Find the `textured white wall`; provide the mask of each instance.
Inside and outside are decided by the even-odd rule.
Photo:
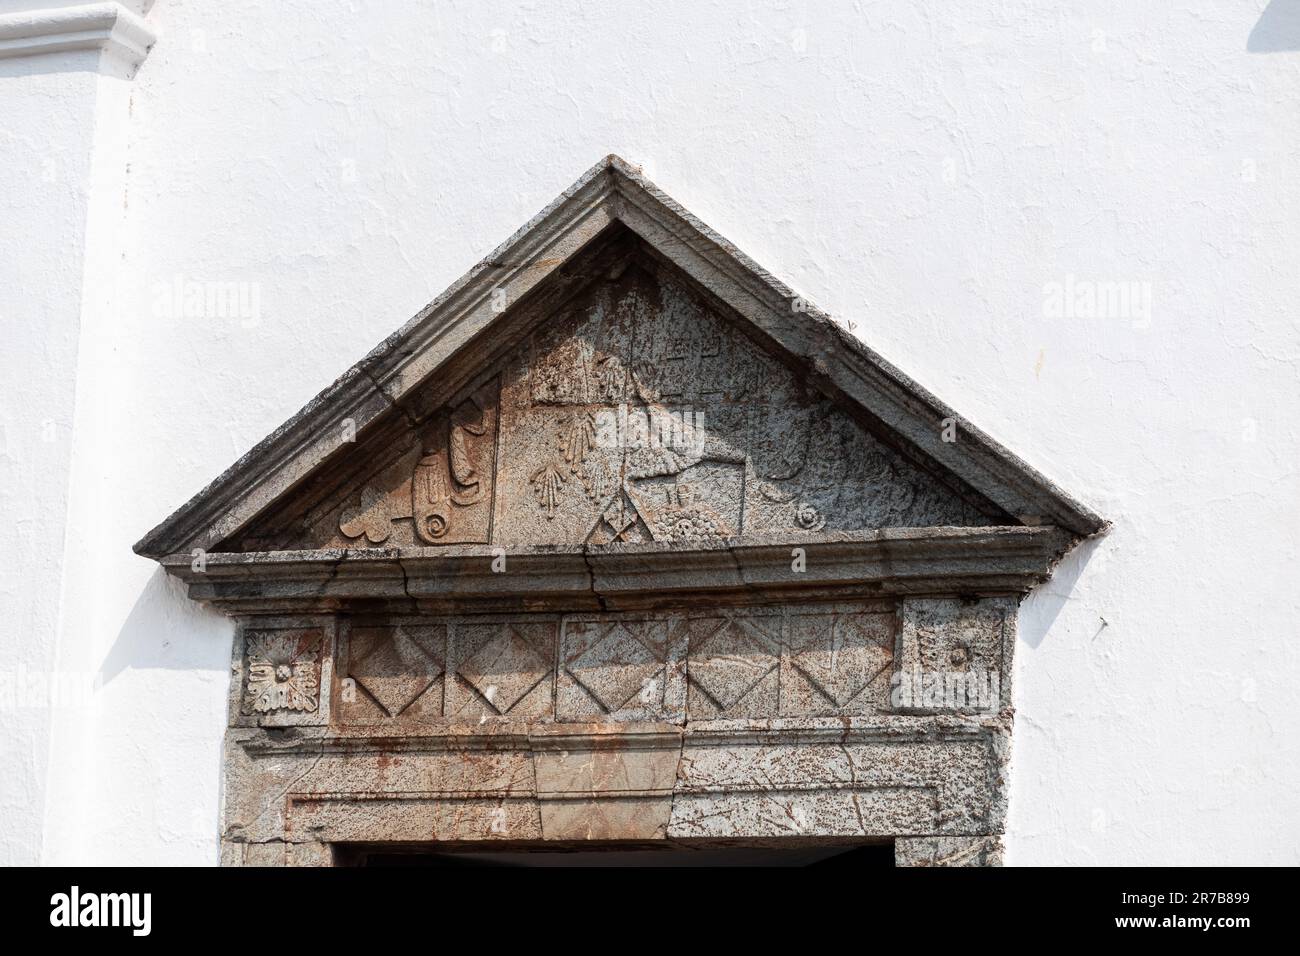
[[[132,84],[115,314],[107,333],[83,337],[81,365],[95,370],[76,400],[88,409],[68,508],[86,542],[79,567],[100,579],[67,595],[63,612],[86,629],[61,656],[105,673],[93,720],[53,735],[43,856],[48,861],[213,863],[230,628],[190,603],[129,545],[486,253],[604,153],[619,152],[709,223],[996,437],[1116,523],[1110,537],[1077,551],[1024,607],[1018,655],[1009,863],[1300,863],[1297,659],[1297,441],[1300,273],[1300,12],[1296,1],[1049,5],[1003,0],[940,3],[544,3],[159,0],[148,17],[162,37]],[[1051,315],[1044,287],[1078,282],[1138,282],[1151,307],[1097,317]],[[178,280],[248,283],[244,316],[185,316],[161,291]],[[31,288],[52,317],[64,278],[53,264]],[[39,352],[40,322],[15,324],[19,348]],[[6,410],[6,429],[31,430],[35,408]],[[61,359],[38,356],[23,382]],[[2,579],[9,604],[25,576]]]
[[[73,54],[62,61],[73,69],[33,73],[20,61],[0,61],[0,278],[0,333],[7,376],[0,390],[0,512],[9,535],[8,553],[0,565],[0,787],[0,861],[34,861],[39,853],[51,715],[43,689],[55,666],[70,467],[75,386],[87,196],[68,184],[86,179],[92,154],[93,125],[74,110],[50,116],[50,102],[86,103],[89,114],[95,98],[95,74],[74,68],[91,54]]]

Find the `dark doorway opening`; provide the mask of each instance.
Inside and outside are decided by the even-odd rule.
[[[894,850],[892,840],[868,843],[786,842],[779,844],[744,844],[636,843],[615,841],[611,842],[495,844],[487,848],[480,844],[453,843],[433,844],[335,844],[334,851],[336,865],[371,867],[775,867],[894,866]]]

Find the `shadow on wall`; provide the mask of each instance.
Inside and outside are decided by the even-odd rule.
[[[103,683],[107,684],[126,669],[164,669],[192,671],[225,671],[229,669],[234,627],[232,621],[188,599],[184,584],[156,567],[100,667]]]
[[[1247,44],[1247,51],[1257,53],[1300,51],[1300,0],[1270,0],[1269,4],[1251,32]]]
[[[1105,538],[1092,538],[1082,542],[1065,557],[1054,572],[1050,580],[1037,588],[1021,607],[1018,623],[1018,639],[1036,650],[1042,642],[1067,602],[1075,596],[1075,588],[1091,558]],[[1116,535],[1116,528],[1111,528],[1109,536]]]

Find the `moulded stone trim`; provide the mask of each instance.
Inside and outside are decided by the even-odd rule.
[[[735,538],[725,544],[681,550],[668,544],[617,544],[600,547],[532,548],[503,552],[483,546],[401,549],[363,549],[209,554],[203,571],[195,571],[187,554],[163,559],[165,569],[188,582],[190,598],[222,606],[228,613],[326,611],[358,599],[396,611],[433,613],[448,610],[569,610],[632,609],[671,598],[684,604],[705,596],[750,602],[756,594],[797,599],[949,593],[1025,593],[1049,577],[1052,568],[1074,539],[1069,533],[1052,527],[894,529],[772,538]],[[803,571],[792,570],[792,550],[803,551]],[[504,552],[509,573],[495,573],[493,563]]]
[[[156,34],[145,20],[117,2],[103,2],[17,12],[0,15],[0,59],[14,57],[84,50],[100,50],[123,61],[130,67],[136,67],[144,60],[156,39]]]

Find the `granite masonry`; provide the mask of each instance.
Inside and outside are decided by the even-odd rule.
[[[1104,532],[1106,524],[802,300],[616,157],[608,157],[433,303],[136,546],[240,625],[232,666],[222,846],[228,864],[330,864],[349,846],[585,844],[788,847],[892,841],[898,865],[996,865],[1005,815],[1017,604],[1080,538]]]

